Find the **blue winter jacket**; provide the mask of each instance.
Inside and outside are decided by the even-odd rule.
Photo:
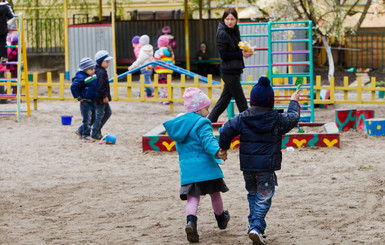
[[[211,122],[202,116],[196,113],[190,112],[163,123],[164,126],[170,138],[176,142],[176,147],[179,157],[181,185],[211,180],[221,178],[225,178],[218,164],[222,162],[220,159],[214,158],[219,149],[220,149],[218,143],[214,137]]]
[[[297,101],[291,100],[288,109],[287,113],[280,113],[276,110],[269,108],[256,107],[254,106],[243,112],[238,116],[232,119],[226,123],[221,131],[219,143],[220,147],[225,150],[229,149],[232,139],[240,134],[240,167],[242,171],[261,172],[269,172],[281,169],[282,153],[281,154],[282,135],[288,132],[297,125],[300,117],[300,106]]]
[[[82,71],[78,71],[75,76],[72,80],[71,90],[73,97],[79,100],[84,99],[89,99],[94,100],[97,98],[98,94],[97,81],[96,77],[92,79],[93,78],[86,73]]]

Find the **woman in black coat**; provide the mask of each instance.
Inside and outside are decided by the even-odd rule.
[[[216,36],[220,59],[221,77],[225,84],[221,95],[217,103],[208,117],[211,122],[217,122],[218,118],[227,107],[232,97],[235,99],[239,112],[245,111],[248,107],[247,102],[240,83],[241,76],[244,66],[243,57],[247,58],[253,55],[253,51],[244,51],[239,48],[238,44],[240,40],[241,42],[239,29],[237,24],[238,18],[237,11],[233,8],[228,8],[224,13],[218,27]]]

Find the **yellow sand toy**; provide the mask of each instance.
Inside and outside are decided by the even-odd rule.
[[[254,50],[256,49],[256,46],[251,46],[251,40],[250,42],[244,41],[240,41],[238,44],[239,47],[245,51],[249,51],[252,50],[253,52],[253,54],[255,54]]]

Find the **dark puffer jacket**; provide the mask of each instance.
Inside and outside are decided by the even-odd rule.
[[[110,87],[109,82],[107,71],[106,69],[101,66],[97,64],[95,68],[95,73],[98,79],[97,85],[98,89],[98,96],[96,100],[97,103],[99,104],[103,104],[103,98],[108,97],[108,100],[111,101]]]
[[[297,101],[291,100],[288,109],[287,113],[280,113],[276,110],[270,108],[252,107],[240,114],[239,116],[232,119],[226,123],[221,131],[219,142],[220,147],[225,150],[229,149],[231,140],[238,135],[240,135],[240,167],[242,171],[261,172],[269,172],[281,169],[282,153],[281,154],[282,135],[288,132],[297,125],[300,117],[300,106]]]
[[[10,7],[8,3],[9,2],[1,2],[0,5],[0,35],[5,35],[9,32],[8,31],[7,21],[13,18],[13,12]]]
[[[73,97],[79,100],[84,99],[89,99],[94,100],[97,98],[98,92],[97,83],[97,79],[91,79],[94,77],[91,77],[86,73],[82,71],[78,71],[75,76],[75,77],[72,78],[71,90]]]
[[[220,22],[219,24],[216,37],[217,39],[217,44],[219,52],[220,58],[220,62],[221,72],[227,74],[240,74],[243,72],[244,64],[242,51],[237,44],[241,41],[239,29],[237,24],[234,28],[230,28]]]

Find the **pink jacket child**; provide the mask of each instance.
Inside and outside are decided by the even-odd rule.
[[[134,36],[132,39],[132,45],[134,49],[135,60],[136,59],[138,58],[141,46],[141,44],[139,42],[140,36]]]

